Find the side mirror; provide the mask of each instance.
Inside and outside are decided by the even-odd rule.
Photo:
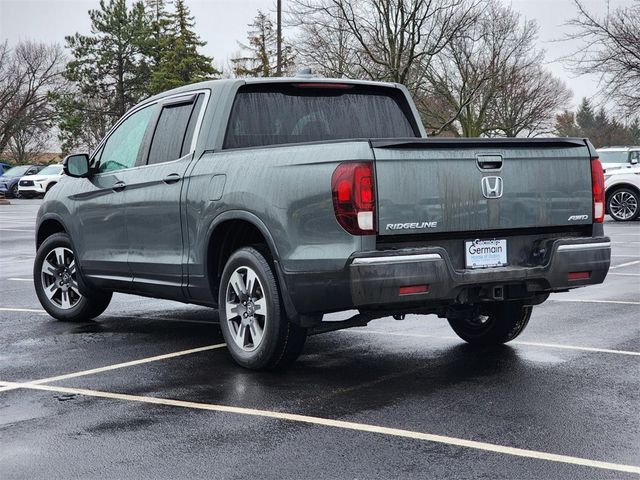
[[[635,156],[633,153],[630,158],[630,163],[631,165],[635,165],[638,164],[638,155],[636,152]]]
[[[89,157],[87,154],[73,154],[66,157],[63,162],[63,170],[65,174],[71,177],[82,178],[86,178],[90,176]]]

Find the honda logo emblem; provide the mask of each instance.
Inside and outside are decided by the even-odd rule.
[[[481,179],[482,192],[484,197],[488,199],[494,199],[501,198],[503,193],[503,179],[499,176],[486,176]]]

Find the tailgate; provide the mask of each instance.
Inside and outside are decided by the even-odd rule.
[[[590,154],[584,139],[453,139],[371,140],[375,161],[378,200],[377,209],[379,235],[395,235],[437,232],[477,231],[588,224],[592,222],[592,196]]]

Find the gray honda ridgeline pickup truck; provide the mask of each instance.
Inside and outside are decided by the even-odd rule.
[[[48,193],[38,213],[34,281],[39,300],[48,313],[59,320],[80,321],[96,317],[106,309],[114,291],[217,307],[220,325],[230,353],[238,364],[254,369],[279,367],[298,358],[309,334],[366,324],[372,319],[391,316],[401,320],[405,314],[434,314],[446,319],[463,340],[476,344],[496,344],[515,339],[527,325],[533,306],[544,302],[551,293],[603,282],[610,264],[610,241],[603,233],[604,195],[602,167],[589,140],[573,138],[493,139],[428,138],[409,93],[400,85],[339,79],[292,78],[210,81],[180,88],[150,98],[129,111],[111,130],[91,155],[79,154],[65,158],[66,177]],[[323,313],[358,310],[345,321],[323,322]]]

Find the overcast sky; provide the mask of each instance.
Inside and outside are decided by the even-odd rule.
[[[64,36],[77,32],[89,33],[90,25],[87,10],[98,7],[99,0],[0,0],[0,40],[8,39],[11,45],[22,39],[29,39],[64,44]],[[186,0],[195,18],[197,32],[207,43],[202,52],[213,57],[217,66],[224,66],[232,55],[239,50],[237,41],[245,41],[247,26],[260,8],[265,11],[274,10],[275,0]],[[561,38],[567,29],[562,24],[576,14],[573,0],[503,0],[527,18],[536,20],[540,28],[540,46],[546,50],[548,66],[555,75],[563,79],[574,92],[574,107],[583,96],[592,97],[597,87],[597,78],[586,76],[577,77],[566,70],[558,59],[580,47],[571,43],[554,41]],[[582,0],[591,11],[605,13],[607,1],[603,0]],[[611,8],[631,4],[633,0],[610,0]],[[287,0],[282,1],[286,10]]]

